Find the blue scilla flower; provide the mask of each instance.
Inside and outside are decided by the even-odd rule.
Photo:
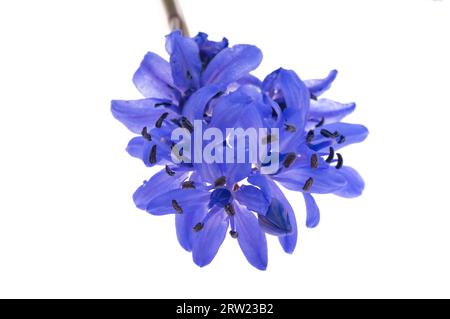
[[[168,168],[158,173],[140,187],[133,196],[137,206],[154,215],[175,214],[177,237],[182,247],[188,251],[192,251],[193,260],[198,265],[202,267],[209,264],[216,255],[228,232],[232,238],[236,239],[242,251],[250,264],[259,269],[266,269],[268,260],[266,237],[259,225],[256,214],[265,214],[270,203],[259,188],[249,185],[238,185],[238,181],[242,178],[240,174],[240,164],[206,164],[209,174],[202,177],[196,170],[188,178],[186,172]]]
[[[345,104],[317,98],[329,88],[337,73],[333,71],[324,79],[303,82],[294,71],[279,69],[267,76],[261,86],[265,101],[273,107],[269,122],[280,129],[280,157],[282,164],[277,172],[273,174],[265,175],[257,171],[248,179],[250,183],[261,188],[271,203],[267,213],[259,216],[260,226],[268,233],[277,235],[284,250],[290,254],[294,251],[297,240],[297,228],[295,215],[290,205],[277,185],[277,182],[288,189],[301,192],[305,202],[306,210],[306,227],[315,227],[320,221],[320,211],[312,194],[333,194],[345,197],[355,197],[361,195],[365,183],[354,168],[344,166],[342,154],[335,152],[344,146],[364,140],[368,133],[364,126],[338,122],[355,109],[355,103]]]
[[[210,41],[205,33],[199,33],[195,38],[184,37],[178,30],[167,35],[166,48],[171,58],[167,61],[153,53],[148,53],[133,77],[135,85],[145,98],[131,101],[116,100],[112,102],[112,114],[136,135],[126,147],[129,154],[142,160],[147,166],[160,165],[165,166],[135,191],[133,199],[137,207],[154,215],[175,214],[177,240],[185,250],[192,252],[194,262],[200,266],[208,265],[216,255],[228,232],[237,241],[249,263],[259,269],[266,269],[268,260],[266,234],[277,236],[285,252],[292,253],[296,246],[298,234],[296,214],[279,186],[301,193],[306,206],[306,227],[316,227],[320,220],[320,212],[313,194],[332,194],[348,198],[359,196],[364,188],[364,182],[356,170],[344,164],[341,148],[363,141],[369,132],[363,125],[344,123],[343,119],[355,109],[355,103],[342,103],[321,97],[336,79],[337,71],[333,70],[324,78],[302,81],[294,71],[280,68],[261,81],[249,73],[258,66],[262,58],[260,50],[250,45],[236,45],[228,48],[228,40]],[[220,152],[214,151],[215,155],[233,150],[230,163],[192,162],[192,154],[178,154],[184,159],[180,164],[172,159],[174,147],[179,147],[172,139],[172,132],[180,127],[192,135],[191,146],[195,149],[196,133],[202,136],[208,128],[221,132],[221,139],[213,141]],[[248,157],[250,145],[244,149],[247,161],[239,162],[227,128],[261,129],[269,135],[264,137],[270,152],[267,156],[279,160],[280,164],[275,171],[266,171],[270,164],[260,159],[252,160]],[[201,151],[210,145],[201,139]],[[271,148],[275,139],[279,147]],[[274,127],[279,134],[271,134]]]
[[[210,102],[218,97],[235,83],[244,83],[254,79],[248,74],[259,65],[262,59],[262,52],[255,46],[242,44],[229,47],[227,38],[218,42],[210,41],[205,33],[200,33],[194,38],[184,37],[180,31],[174,31],[166,37],[166,49],[170,56],[169,62],[153,52],[147,53],[133,78],[134,84],[145,98],[137,100],[113,100],[111,106],[113,115],[131,131],[141,135],[132,139],[127,148],[128,152],[133,156],[141,158],[146,165],[164,164],[170,157],[168,151],[171,147],[170,133],[174,125],[190,128],[192,120],[203,118],[205,110]]]

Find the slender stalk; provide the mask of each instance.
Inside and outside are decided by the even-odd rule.
[[[185,36],[189,36],[189,31],[187,25],[185,21],[180,7],[177,2],[177,0],[162,0],[167,14],[169,26],[170,27],[172,31],[178,29],[182,31],[182,32]]]

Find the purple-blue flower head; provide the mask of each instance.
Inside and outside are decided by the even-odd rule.
[[[332,194],[348,198],[360,196],[364,188],[364,181],[356,170],[347,165],[342,150],[345,146],[364,141],[369,131],[362,125],[341,122],[345,117],[355,110],[355,103],[342,103],[321,97],[331,86],[338,73],[333,69],[324,79],[302,80],[295,71],[280,68],[271,73],[262,81],[250,74],[261,63],[262,53],[256,46],[240,44],[229,47],[226,37],[217,42],[209,40],[204,32],[192,38],[184,37],[178,30],[166,36],[166,49],[169,55],[168,61],[153,53],[147,53],[132,81],[145,98],[137,100],[112,100],[112,114],[136,135],[127,145],[127,151],[131,156],[141,159],[146,166],[163,165],[162,169],[137,189],[133,196],[136,206],[153,215],[175,214],[177,239],[184,249],[191,252],[195,263],[202,267],[211,263],[226,237],[236,240],[248,262],[259,270],[266,269],[268,261],[266,235],[276,236],[285,252],[291,253],[295,250],[299,230],[295,214],[306,214],[306,227],[316,227],[320,220],[320,211],[313,194]],[[300,193],[306,209],[295,211],[287,199],[281,187]]]

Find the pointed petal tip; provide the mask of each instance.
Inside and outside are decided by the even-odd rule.
[[[344,176],[347,181],[344,187],[334,192],[335,195],[346,198],[353,198],[361,196],[365,188],[365,183],[363,179],[356,170],[348,166],[344,166],[338,171]]]
[[[285,253],[292,255],[294,253],[296,246],[297,245],[291,246],[287,245],[283,245],[282,247]]]
[[[286,254],[291,255],[293,255],[294,251],[295,251],[295,247],[294,247],[291,249],[285,249],[283,246],[283,250]]]
[[[305,199],[306,213],[307,216],[306,221],[306,227],[309,228],[314,228],[319,224],[320,220],[320,211],[318,206],[313,196],[307,193],[303,193],[304,201]]]
[[[334,80],[337,76],[338,74],[338,70],[336,69],[332,69],[329,73],[328,77]]]
[[[297,232],[294,233],[290,235],[282,236],[279,237],[279,241],[281,245],[284,252],[288,254],[293,254],[293,253],[295,250],[297,243],[297,236],[298,236]]]
[[[261,271],[266,271],[267,269],[267,262],[266,264],[260,265],[257,266],[253,265],[255,268]]]
[[[195,258],[193,254],[193,260],[196,265],[201,268],[202,268],[208,265],[212,262],[212,260],[208,260],[210,261]]]

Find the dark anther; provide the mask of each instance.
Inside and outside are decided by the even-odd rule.
[[[149,158],[149,162],[152,164],[156,163],[157,159],[156,157],[157,151],[157,145],[153,145],[151,149]]]
[[[173,104],[166,102],[158,102],[160,103],[155,103],[154,106],[155,107],[165,106],[169,106]]]
[[[272,117],[275,117],[273,118],[277,117],[278,114],[277,113],[273,107],[272,108]]]
[[[180,121],[178,119],[174,118],[175,119],[171,119],[170,121],[179,127],[182,127]]]
[[[166,112],[162,114],[161,115],[157,121],[156,120],[155,127],[157,128],[161,128],[163,121],[165,120],[169,113],[167,112]]]
[[[182,127],[186,128],[190,133],[192,133],[194,129],[193,125],[192,124],[186,117],[182,117],[181,119],[181,123]]]
[[[310,94],[310,98],[313,100],[317,101],[317,99],[318,99],[316,95],[312,94]]]
[[[240,186],[236,183],[233,187],[233,191],[235,191],[239,190]]]
[[[321,135],[327,138],[334,138],[336,137],[335,133],[333,133],[325,129],[321,129],[320,132]]]
[[[289,168],[295,161],[297,157],[298,156],[294,153],[292,152],[287,154],[283,162],[283,166],[286,168]]]
[[[303,187],[304,192],[305,191],[309,191],[311,188],[313,184],[313,178],[309,177],[311,178],[308,178]]]
[[[217,98],[223,95],[225,93],[221,91],[220,91],[214,95],[212,99]]]
[[[238,237],[238,233],[236,231],[230,230],[230,232],[229,233],[232,238],[237,239]]]
[[[340,153],[336,153],[337,157],[337,162],[336,169],[340,169],[343,165],[343,158],[341,154]]]
[[[233,205],[231,204],[226,204],[224,208],[226,213],[230,216],[234,216],[235,214],[235,210]]]
[[[166,173],[171,176],[174,176],[175,174],[176,173],[172,170],[170,168],[167,164],[165,167],[165,169]]]
[[[327,163],[331,163],[333,161],[334,155],[335,151],[334,153],[334,149],[335,148],[331,147],[329,149],[329,154],[326,160]]]
[[[214,187],[221,187],[225,185],[226,183],[226,177],[224,176],[220,176],[222,177],[217,178],[214,183]]]
[[[344,143],[345,141],[345,136],[344,135],[340,135],[337,141],[338,144]]]
[[[195,189],[194,181],[185,181],[181,184],[182,188],[183,189]]]
[[[170,147],[171,151],[174,155],[180,159],[183,156],[184,148],[179,149],[176,144],[177,143],[172,142]]]
[[[194,231],[197,232],[201,231],[203,229],[204,225],[204,224],[200,222],[196,224],[193,228]]]
[[[182,209],[176,200],[172,200],[172,206],[175,210],[176,212],[180,214],[184,212],[183,211]]]
[[[314,138],[314,130],[310,130],[310,132],[309,130],[306,136],[306,140],[309,144]]]
[[[273,142],[274,141],[276,141],[276,135],[270,134],[267,135],[267,136],[262,139],[262,143],[265,144],[269,144]]]
[[[186,72],[186,77],[188,80],[192,80],[193,79],[192,75],[188,69]]]
[[[152,139],[150,134],[148,133],[147,128],[148,127],[145,127],[143,128],[141,133],[144,138],[149,141],[153,140]]]
[[[311,164],[311,168],[318,168],[318,163],[319,165],[318,158],[317,154],[313,154],[311,157],[310,164]]]
[[[284,124],[285,128],[285,130],[292,133],[296,132],[296,127],[290,124]]]
[[[323,116],[320,121],[317,123],[315,127],[317,128],[322,126],[324,124],[325,120],[325,119]]]

